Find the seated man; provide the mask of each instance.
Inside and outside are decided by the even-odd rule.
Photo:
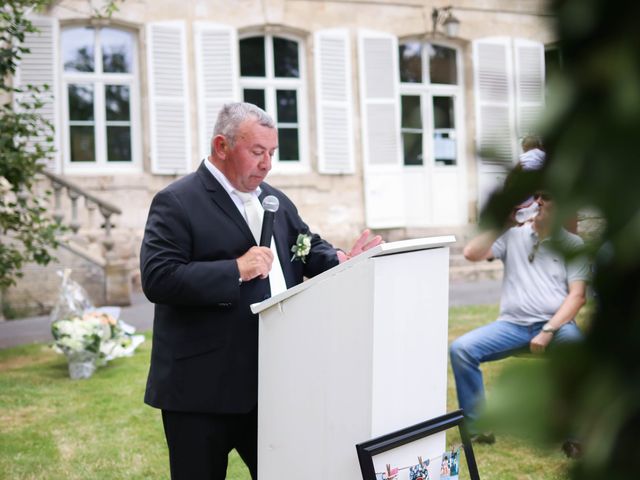
[[[583,258],[568,262],[558,253],[551,249],[549,243],[554,202],[545,194],[535,194],[535,201],[540,205],[540,211],[532,222],[510,228],[500,236],[495,232],[487,232],[473,239],[464,249],[464,255],[470,261],[501,259],[504,264],[504,274],[499,317],[495,322],[468,332],[453,342],[450,348],[450,354],[459,403],[469,421],[472,439],[480,442],[493,443],[493,435],[483,435],[474,430],[474,421],[477,417],[478,409],[485,397],[480,363],[504,358],[527,348],[534,354],[542,354],[551,343],[573,341],[581,339],[581,333],[573,320],[585,301],[586,282],[589,272],[589,265]],[[579,237],[561,229],[561,241],[570,248],[579,247],[583,242]]]

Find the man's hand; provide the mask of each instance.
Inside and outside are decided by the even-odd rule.
[[[577,280],[569,283],[569,293],[554,316],[546,323],[557,330],[576,316],[580,309],[586,303],[586,282],[582,280]],[[544,353],[545,349],[553,339],[553,333],[541,331],[530,342],[530,351],[535,354]]]
[[[242,281],[249,281],[257,277],[264,278],[268,277],[274,258],[271,248],[255,246],[251,248],[243,255],[237,259],[238,268]]]
[[[370,231],[369,229],[365,229],[360,236],[356,241],[351,249],[348,253],[344,252],[341,250],[337,250],[337,253],[340,264],[341,263],[361,253],[382,243],[382,238],[380,235],[376,235],[369,239]]]
[[[534,354],[541,354],[545,352],[546,348],[549,344],[553,338],[553,334],[548,332],[541,332],[536,335],[530,342],[530,351]]]

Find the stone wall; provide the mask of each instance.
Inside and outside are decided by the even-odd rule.
[[[7,290],[3,298],[4,308],[8,318],[13,316],[20,317],[48,314],[57,301],[61,284],[61,278],[57,272],[68,268],[72,269],[71,278],[82,285],[87,292],[92,303],[97,307],[106,304],[106,279],[104,269],[100,266],[77,255],[62,247],[52,252],[57,260],[46,266],[30,264],[23,269],[24,277],[18,280],[18,285]]]
[[[69,177],[84,188],[122,208],[123,213],[116,221],[121,229],[133,232],[135,239],[141,237],[149,205],[154,194],[176,177],[150,175],[149,152],[149,128],[144,26],[151,21],[185,20],[187,27],[187,39],[191,120],[191,125],[197,125],[198,112],[193,31],[193,22],[204,21],[217,22],[235,27],[240,32],[282,31],[297,34],[305,41],[308,115],[309,172],[296,175],[272,173],[268,180],[273,185],[284,190],[298,206],[303,217],[313,229],[323,233],[330,241],[343,245],[365,227],[365,214],[363,184],[357,43],[357,30],[364,29],[384,31],[402,38],[412,37],[431,38],[431,8],[442,7],[441,2],[425,2],[421,0],[389,0],[384,2],[369,0],[237,0],[231,3],[226,0],[201,0],[186,2],[179,0],[137,0],[122,2],[110,21],[114,25],[127,26],[139,30],[139,53],[143,164],[140,173],[95,176],[87,175]],[[351,33],[353,101],[356,173],[351,175],[321,175],[317,173],[313,44],[313,32],[325,28],[347,28]],[[454,11],[461,24],[457,39],[448,39],[438,33],[433,38],[461,48],[463,65],[465,118],[465,155],[461,162],[466,167],[469,198],[469,223],[476,219],[476,173],[474,140],[475,135],[471,41],[476,38],[499,35],[528,38],[546,43],[554,41],[547,20],[542,13],[544,1],[483,0],[455,2]],[[86,22],[89,15],[89,4],[84,0],[63,0],[49,9],[48,14],[59,18],[61,25]],[[191,141],[194,170],[199,162],[197,128],[193,128]]]
[[[289,32],[301,38],[305,45],[306,83],[306,103],[308,107],[308,171],[296,175],[273,172],[267,181],[289,195],[310,227],[335,245],[347,248],[365,225],[365,216],[358,67],[357,34],[359,29],[378,30],[404,38],[437,39],[460,49],[463,67],[464,147],[460,164],[465,167],[468,192],[468,220],[471,225],[476,220],[477,174],[475,146],[474,94],[472,60],[472,39],[496,35],[521,37],[548,43],[554,40],[547,18],[542,13],[545,4],[544,0],[461,0],[454,2],[454,14],[460,21],[459,37],[450,39],[439,33],[432,35],[431,10],[446,5],[442,2],[417,0],[328,0],[222,0],[128,0],[117,4],[119,9],[110,20],[100,20],[98,24],[130,27],[138,32],[138,61],[141,111],[142,163],[139,172],[118,174],[76,175],[60,172],[84,189],[122,209],[122,214],[114,217],[115,256],[126,262],[132,273],[133,286],[139,286],[138,255],[148,209],[154,194],[178,177],[152,175],[150,171],[149,124],[145,26],[149,21],[186,21],[187,56],[189,79],[193,169],[199,165],[198,108],[193,23],[199,21],[217,22],[237,28],[240,34],[252,32]],[[351,37],[352,103],[356,171],[348,175],[322,175],[317,173],[317,142],[315,112],[314,31],[329,28],[348,28]],[[37,310],[49,304],[57,289],[57,277],[43,274],[39,267],[28,267],[25,292],[10,291],[8,301],[17,306],[24,305]],[[90,23],[92,3],[85,0],[61,0],[47,9],[46,14],[58,18],[61,26]],[[99,304],[104,299],[97,270],[81,260],[68,258],[69,252],[60,251],[61,264],[86,273],[86,283]],[[388,241],[417,233],[409,229],[396,229],[381,232]],[[32,289],[28,278],[41,287]]]

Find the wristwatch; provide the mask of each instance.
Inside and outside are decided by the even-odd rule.
[[[548,324],[545,324],[542,328],[542,332],[553,334],[555,334],[556,333],[558,329],[553,327]]]

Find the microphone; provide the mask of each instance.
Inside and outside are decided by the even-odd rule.
[[[278,198],[272,195],[268,195],[263,199],[262,205],[264,212],[259,246],[270,247],[272,238],[275,215],[279,207],[279,202]]]

